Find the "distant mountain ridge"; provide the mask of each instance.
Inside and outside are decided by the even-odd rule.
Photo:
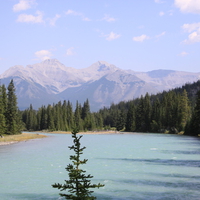
[[[15,84],[19,108],[23,109],[27,108],[31,103],[35,109],[36,109],[42,105],[52,104],[64,100],[70,100],[75,105],[77,99],[81,104],[88,98],[91,106],[91,110],[97,110],[103,106],[108,106],[112,103],[117,103],[120,101],[126,101],[146,94],[146,92],[152,94],[184,85],[186,83],[191,83],[200,79],[200,73],[185,72],[170,70],[155,70],[147,72],[137,72],[130,70],[123,70],[115,66],[104,61],[99,61],[84,69],[76,69],[71,67],[67,67],[55,59],[49,59],[33,65],[28,65],[25,67],[17,65],[9,69],[0,75],[1,82],[7,85],[12,78]]]

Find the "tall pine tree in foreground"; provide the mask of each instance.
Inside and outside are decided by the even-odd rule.
[[[6,125],[5,112],[5,107],[3,101],[3,95],[2,88],[3,88],[0,84],[0,137],[2,133],[3,134],[4,134],[6,129]]]
[[[68,190],[68,194],[59,193],[61,194],[59,195],[65,197],[65,199],[78,200],[93,200],[97,198],[95,197],[90,195],[94,192],[89,190],[91,189],[89,188],[97,188],[105,186],[101,184],[91,184],[91,180],[90,179],[94,177],[89,174],[90,175],[86,175],[84,170],[80,169],[80,165],[85,164],[86,164],[88,160],[87,159],[81,160],[80,159],[80,155],[83,154],[83,150],[87,147],[81,147],[80,140],[83,136],[77,136],[78,131],[73,129],[72,133],[73,143],[75,144],[69,147],[70,150],[74,150],[75,155],[71,155],[69,159],[73,162],[66,167],[66,171],[68,171],[69,179],[70,180],[65,180],[65,184],[61,184],[57,183],[53,184],[52,187],[57,188],[61,191]]]
[[[18,111],[17,102],[17,97],[15,93],[15,88],[13,80],[11,80],[8,86],[7,101],[6,118],[7,134],[11,134],[9,135],[15,134],[19,134],[20,132],[21,126],[21,122]]]

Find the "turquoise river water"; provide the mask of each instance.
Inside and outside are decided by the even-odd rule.
[[[134,133],[130,134],[116,134],[94,135],[84,135],[81,141],[82,146],[87,146],[82,157],[88,159],[87,164],[83,166],[87,173],[93,175],[92,183],[102,183],[106,186],[99,189],[95,189],[94,194],[99,200],[196,200],[200,200],[200,138],[176,135],[156,134],[141,134]],[[74,153],[67,148],[72,145],[71,135],[59,134],[48,134],[48,138],[32,140],[4,146],[0,146],[0,200],[59,200],[64,199],[59,196],[59,190],[51,187],[52,183],[64,183],[64,180],[68,179],[68,174],[65,168],[69,162],[69,155]]]

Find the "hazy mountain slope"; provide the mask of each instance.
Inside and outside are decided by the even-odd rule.
[[[17,97],[18,105],[19,108],[21,109],[25,109],[30,106],[31,103],[34,107],[35,108],[41,107],[41,105],[45,105],[60,101],[57,99],[56,95],[47,93],[45,88],[39,84],[32,82],[26,81],[28,80],[21,79],[21,77],[14,76],[12,77],[5,78],[1,80],[1,83],[6,85],[7,87],[10,82],[11,79],[13,79],[15,84]]]
[[[147,92],[151,94],[181,86],[188,82],[192,82],[197,81],[200,77],[200,73],[180,72],[172,70],[156,70],[148,72],[137,72],[130,70],[124,70],[120,69],[115,66],[104,61],[99,61],[84,69],[76,69],[69,67],[67,67],[55,59],[49,59],[39,63],[25,67],[21,66],[16,66],[12,67],[2,74],[0,76],[1,82],[7,85],[11,79],[13,79],[16,87],[16,91],[18,98],[18,104],[20,108],[28,108],[31,102],[35,108],[62,100],[70,100],[75,105],[77,99],[81,104],[88,98],[90,102],[92,110],[97,110],[103,106],[109,106],[112,102],[117,103],[124,100],[129,100],[143,95]]]
[[[143,80],[144,80],[149,83],[152,83],[154,86],[158,91],[167,90],[177,87],[181,86],[188,82],[191,83],[196,81],[200,79],[200,73],[184,72],[180,71],[168,70],[152,70],[154,71],[144,72],[130,72],[132,75],[132,73]]]
[[[82,103],[88,98],[90,101],[92,111],[93,110],[97,110],[101,107],[105,106],[109,106],[112,103],[117,103],[120,101],[132,99],[135,97],[133,96],[139,96],[146,93],[147,91],[151,91],[155,93],[157,90],[154,89],[151,85],[146,83],[142,80],[133,75],[128,74],[119,70],[118,70],[110,74],[106,75],[101,78],[98,80],[91,82],[86,83],[76,88],[69,88],[57,95],[62,99],[68,99],[73,102],[77,101],[78,99],[80,103]]]

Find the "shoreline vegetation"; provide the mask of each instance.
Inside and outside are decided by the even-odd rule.
[[[24,142],[28,140],[37,139],[41,139],[49,136],[44,135],[42,135],[46,133],[51,134],[71,134],[71,132],[69,131],[52,131],[44,130],[42,131],[24,132],[21,133],[23,134],[13,135],[3,135],[3,137],[0,137],[0,146],[3,145],[7,145],[16,143],[20,142]],[[107,130],[103,130],[101,131],[93,131],[79,132],[76,134],[85,135],[92,134],[96,135],[101,134],[131,134],[129,133],[136,134],[145,134],[141,132],[131,132],[121,131]],[[179,135],[183,135],[183,132],[180,132]],[[198,135],[199,137],[200,135],[200,134]],[[168,134],[167,132],[166,134]]]
[[[39,139],[47,137],[47,136],[40,134],[29,133],[25,133],[23,132],[22,134],[12,135],[3,135],[0,139],[0,145],[7,145],[16,143],[29,140],[35,139]]]
[[[35,132],[22,132],[22,134],[12,135],[3,135],[3,137],[0,137],[0,146],[3,145],[7,145],[16,143],[29,140],[35,139],[39,139],[44,138],[49,136],[43,135],[42,134],[42,133],[57,134],[71,134],[71,132],[67,131],[51,131],[53,132],[45,131],[37,131]],[[88,131],[86,132],[80,132],[77,134],[114,134],[119,133],[121,132],[115,131]]]

